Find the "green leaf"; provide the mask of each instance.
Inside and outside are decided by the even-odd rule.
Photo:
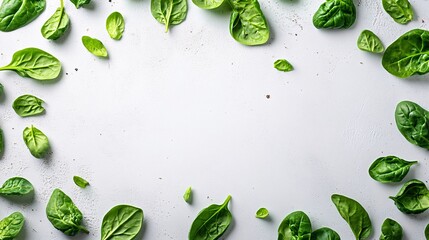
[[[230,20],[230,33],[233,38],[238,42],[242,44],[251,46],[265,44],[269,40],[270,36],[270,31],[267,22],[263,13],[257,0],[229,0],[230,3],[233,9]]]
[[[3,240],[12,240],[16,238],[19,234],[21,231],[24,224],[24,216],[19,212],[14,212],[9,216],[5,218],[0,221],[0,239]]]
[[[65,32],[69,27],[70,23],[69,17],[68,16],[65,11],[63,3],[63,0],[61,0],[61,5],[55,12],[44,24],[41,29],[42,36],[47,39],[56,40],[60,38]]]
[[[190,187],[188,187],[185,192],[183,196],[183,199],[186,201],[184,202],[191,203],[192,201],[192,188]]]
[[[316,12],[313,17],[313,24],[316,28],[321,29],[321,28],[334,29],[344,28],[345,29],[350,28],[354,24],[356,17],[356,9],[353,0],[328,0],[322,4]]]
[[[361,204],[354,200],[345,196],[339,195],[334,193],[331,197],[332,202],[334,203],[339,213],[342,217],[349,225],[356,239],[356,240],[365,239],[369,238],[372,232],[372,224],[368,214]]]
[[[63,192],[59,189],[55,189],[52,194],[47,205],[46,209],[46,213],[49,220],[55,228],[61,231],[65,234],[69,236],[74,236],[80,231],[86,233],[90,232],[84,227],[80,225],[83,217],[80,211],[73,202],[70,197]]]
[[[4,88],[3,84],[0,83],[0,98],[3,98],[4,96]]]
[[[154,18],[160,23],[165,25],[165,32],[168,32],[170,25],[177,25],[181,23],[185,20],[187,13],[188,8],[186,0],[151,0],[151,12]]]
[[[61,71],[61,64],[59,60],[50,54],[42,50],[35,48],[27,48],[19,51],[15,52],[10,63],[4,67],[0,67],[0,71],[5,70],[10,70],[14,71],[19,75],[23,77],[29,77],[38,80],[51,80],[57,78]]]
[[[91,53],[96,56],[101,57],[107,57],[108,55],[108,53],[105,47],[102,42],[97,39],[89,37],[90,36],[83,36],[82,38],[82,42],[86,49]]]
[[[221,6],[225,0],[192,0],[195,5],[203,9],[215,9]]]
[[[106,20],[106,29],[111,38],[117,40],[121,39],[125,28],[125,22],[123,17],[121,13],[117,12],[114,12],[110,14]]]
[[[274,68],[275,68],[280,71],[287,72],[292,71],[294,69],[292,65],[285,59],[279,59],[274,62]]]
[[[2,129],[0,129],[0,158],[4,153],[5,149],[4,138],[4,134]]]
[[[426,227],[424,232],[426,240],[429,240],[429,223]]]
[[[364,51],[375,53],[381,53],[385,50],[383,44],[376,34],[369,30],[366,30],[362,31],[362,32],[358,38],[357,43],[358,48]]]
[[[269,211],[265,208],[261,208],[257,210],[256,214],[256,218],[263,219],[267,218],[269,215]]]
[[[389,218],[387,218],[383,223],[381,229],[382,234],[381,232],[380,240],[401,240],[403,236],[403,230],[400,224],[393,220]]]
[[[411,166],[417,163],[417,161],[409,162],[395,156],[388,156],[384,157],[381,157],[374,161],[371,165],[369,169],[369,175],[375,180],[383,183],[398,182],[402,181],[409,171]]]
[[[314,231],[311,235],[311,240],[340,240],[340,235],[339,237],[338,233],[331,229],[326,227],[324,227]]]
[[[405,24],[409,22],[413,19],[413,15],[414,15],[411,5],[408,0],[382,0],[383,7],[386,12],[392,17],[394,21],[401,24]]]
[[[32,95],[23,95],[19,97],[14,101],[12,106],[15,111],[19,116],[24,117],[37,115],[42,114],[45,110],[42,104],[44,101]]]
[[[43,158],[48,152],[50,148],[49,140],[48,139],[46,135],[41,131],[35,127],[31,125],[30,127],[26,127],[23,132],[23,138],[25,143],[33,156],[37,158]]]
[[[308,216],[304,212],[300,211],[295,211],[286,216],[279,226],[278,231],[278,240],[310,240],[312,229],[310,220]]]
[[[228,208],[228,204],[232,196],[228,196],[222,205],[213,204],[199,212],[199,213],[193,222],[188,236],[188,240],[216,240],[220,238],[228,228],[232,220],[232,215]]]
[[[78,186],[82,188],[86,188],[89,184],[89,182],[82,178],[78,176],[74,176],[73,179],[74,183]]]
[[[141,229],[143,220],[143,211],[139,208],[127,205],[119,205],[112,208],[104,217],[102,222],[101,231],[101,240],[133,240],[137,236]]]
[[[33,186],[29,181],[24,178],[20,177],[14,177],[5,181],[5,182],[0,189],[0,194],[5,195],[25,195],[30,193],[34,190]]]
[[[0,7],[0,31],[7,32],[15,30],[24,26],[31,22],[36,18],[45,10],[46,0],[3,0],[3,1]]]
[[[395,202],[395,204],[400,211],[407,214],[418,214],[423,212],[429,209],[429,191],[424,183],[418,180],[414,179],[405,183],[395,197],[391,196],[390,198]]]
[[[419,146],[423,148],[429,149],[429,112],[424,109],[416,103],[409,101],[401,101],[397,106],[395,112],[395,118],[396,124],[398,129],[405,138],[411,143],[415,145]]]
[[[88,4],[92,1],[90,0],[70,0],[75,6],[78,9],[83,6]]]

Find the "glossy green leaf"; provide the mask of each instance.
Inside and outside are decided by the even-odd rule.
[[[31,22],[36,18],[45,10],[46,0],[3,0],[0,9],[0,31],[7,32],[15,30],[24,26]]]
[[[223,204],[219,205],[213,204],[206,208],[201,211],[197,216],[193,222],[188,236],[188,240],[216,240],[220,238],[228,228],[232,220],[232,215],[228,208],[228,204],[232,196],[228,196]]]
[[[405,24],[409,22],[413,19],[414,14],[411,5],[408,0],[382,0],[382,4],[385,11],[392,17],[394,21],[401,24]]]
[[[356,17],[356,9],[353,0],[328,0],[322,4],[316,12],[313,17],[313,24],[317,29],[325,28],[332,29],[345,28],[343,29],[350,28],[354,24]]]
[[[101,57],[107,57],[108,55],[107,49],[105,47],[101,41],[97,39],[89,37],[90,36],[83,36],[82,38],[82,42],[86,49],[91,53],[96,56]]]
[[[292,65],[285,59],[279,59],[274,62],[274,68],[275,68],[280,71],[287,72],[292,71],[294,69]]]
[[[42,114],[45,110],[43,106],[41,105],[45,102],[44,101],[32,95],[23,95],[19,97],[14,101],[12,106],[15,111],[19,116],[24,117],[37,115]]]
[[[192,188],[190,187],[188,187],[185,192],[183,196],[183,199],[186,201],[184,202],[191,203],[192,199]]]
[[[426,227],[424,232],[426,240],[429,240],[429,223]]]
[[[24,216],[19,212],[14,212],[9,216],[5,218],[0,221],[0,239],[3,240],[12,240],[16,238],[18,236],[22,229],[24,224]]]
[[[102,222],[101,231],[101,240],[133,240],[137,236],[141,229],[143,220],[143,211],[139,208],[127,205],[119,205],[112,208],[104,217]]]
[[[310,240],[312,230],[310,218],[302,211],[295,211],[286,216],[279,226],[278,231],[278,240]]]
[[[110,14],[106,20],[106,29],[111,38],[117,40],[121,39],[124,31],[125,29],[125,21],[121,13],[118,12],[114,12]]]
[[[78,176],[74,176],[73,179],[74,183],[78,186],[82,188],[86,188],[89,184],[89,182],[82,178]]]
[[[81,7],[90,3],[92,1],[90,0],[70,0],[75,6],[77,9]]]
[[[337,232],[329,228],[325,227],[324,227],[314,231],[311,235],[311,240],[339,240],[341,239]]]
[[[43,158],[48,152],[50,148],[49,140],[45,134],[34,126],[29,126],[31,127],[26,127],[23,132],[23,138],[25,143],[33,156],[37,158]]]
[[[257,210],[256,214],[256,218],[264,219],[268,217],[269,215],[269,211],[265,208],[261,208]]]
[[[223,4],[224,0],[192,0],[195,5],[203,9],[215,9],[219,7]]]
[[[5,183],[1,186],[0,190],[0,194],[3,195],[25,195],[30,193],[34,190],[33,186],[29,181],[24,178],[20,177],[14,177],[5,181]]]
[[[371,235],[372,231],[372,224],[368,214],[361,204],[354,200],[345,196],[339,195],[334,193],[331,197],[332,202],[333,202],[342,218],[348,223],[356,239],[357,240],[363,239],[367,239]]]
[[[401,240],[403,236],[403,230],[400,224],[393,220],[389,218],[387,218],[383,223],[381,229],[381,235],[379,239],[382,240]]]
[[[402,181],[409,171],[411,166],[417,163],[417,161],[410,162],[394,156],[388,156],[384,157],[381,157],[374,161],[371,165],[369,169],[369,175],[375,180],[383,183],[398,182]]]
[[[358,38],[357,43],[358,48],[364,51],[375,53],[381,53],[385,50],[383,44],[376,34],[369,30],[366,30],[362,31],[362,32]]]
[[[183,22],[187,15],[188,8],[186,0],[151,0],[151,12],[154,18],[160,23],[165,25],[165,32],[169,32],[168,31],[171,25],[177,25]]]
[[[56,40],[62,36],[69,27],[70,23],[70,22],[69,18],[65,11],[64,7],[63,0],[60,0],[61,4],[61,5],[55,12],[44,24],[41,29],[42,36],[47,39]]]
[[[419,146],[423,148],[429,149],[429,112],[424,109],[416,103],[409,101],[401,101],[397,106],[395,112],[395,118],[396,124],[398,129],[405,138],[411,143],[415,145]]]
[[[391,196],[390,198],[395,202],[395,204],[400,211],[407,214],[418,214],[423,212],[429,209],[429,191],[424,183],[418,180],[414,179],[405,183],[395,197]]]

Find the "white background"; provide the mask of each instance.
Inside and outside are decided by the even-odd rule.
[[[312,24],[312,16],[323,1],[295,0],[272,0],[259,2],[271,28],[272,37],[267,45],[255,47],[244,46],[234,41],[228,30],[230,12],[228,8],[212,11],[199,9],[190,1],[187,20],[166,34],[163,27],[150,14],[150,0],[95,1],[87,8],[76,9],[68,0],[65,5],[72,22],[70,32],[57,42],[44,40],[39,29],[59,5],[59,1],[48,0],[46,11],[32,23],[16,31],[0,34],[0,65],[6,65],[15,51],[28,47],[38,47],[58,57],[63,62],[63,71],[58,81],[43,83],[8,72],[0,72],[0,81],[5,87],[6,96],[1,105],[1,126],[5,133],[6,153],[0,161],[1,182],[12,176],[24,176],[35,185],[35,198],[0,198],[0,218],[4,217],[15,211],[22,211],[26,218],[25,228],[19,239],[70,239],[50,224],[45,215],[46,205],[53,188],[60,188],[68,194],[84,214],[84,223],[91,231],[90,235],[80,234],[73,239],[99,239],[101,219],[112,206],[125,203],[141,207],[145,214],[144,227],[140,239],[186,239],[192,220],[201,209],[213,203],[222,203],[229,193],[233,196],[230,207],[235,220],[225,239],[276,239],[278,225],[287,214],[296,210],[306,211],[312,221],[313,229],[325,226],[335,229],[343,239],[353,239],[352,233],[331,202],[331,194],[340,193],[358,200],[370,214],[375,232],[370,239],[378,239],[382,222],[388,216],[402,224],[407,239],[423,239],[423,229],[429,221],[428,212],[413,217],[401,213],[388,197],[397,193],[402,184],[384,185],[371,179],[367,172],[371,163],[380,156],[395,155],[408,160],[419,160],[420,164],[412,168],[406,179],[417,178],[426,182],[428,178],[428,152],[407,142],[397,130],[394,120],[394,110],[399,100],[412,100],[429,110],[429,86],[428,75],[399,80],[381,67],[381,56],[360,51],[356,46],[357,37],[363,29],[373,30],[387,46],[406,31],[416,28],[427,28],[429,1],[411,1],[415,11],[415,20],[404,26],[396,23],[383,11],[380,0],[363,0],[357,3],[357,21],[350,30],[318,30]],[[48,160],[33,159],[22,140],[22,130],[33,123],[49,137],[53,152]],[[11,108],[14,99],[23,94],[32,94],[45,100],[46,115],[21,119]],[[122,41],[111,40],[105,29],[105,20],[112,11],[120,11],[126,19],[126,29]],[[87,52],[80,41],[84,34],[100,39],[109,51],[109,59],[100,59]],[[275,71],[273,61],[286,57],[296,69],[289,73]],[[91,186],[81,190],[72,181],[73,174],[89,179]],[[259,220],[253,216],[259,207],[269,208],[271,220]],[[182,196],[188,186],[194,187],[194,202],[190,206],[183,201]]]

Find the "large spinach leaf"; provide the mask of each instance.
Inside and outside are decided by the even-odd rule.
[[[185,20],[187,14],[188,8],[186,0],[151,0],[151,12],[154,18],[159,22],[165,25],[165,32],[169,32],[168,31],[171,25],[177,25],[181,23]]]
[[[356,239],[357,240],[363,239],[367,239],[371,235],[372,231],[372,224],[368,214],[361,204],[354,200],[345,196],[337,194],[332,194],[331,199],[338,211],[342,217],[349,225]]]
[[[24,26],[32,21],[42,13],[45,8],[46,2],[45,0],[3,0],[2,4],[0,7],[0,31],[9,32],[17,29]]]
[[[16,238],[19,234],[24,224],[24,217],[21,213],[17,212],[14,212],[9,216],[5,218],[0,221],[0,239],[3,240],[12,240]]]
[[[310,240],[312,229],[310,220],[308,216],[304,212],[300,211],[295,211],[286,216],[279,226],[278,231],[278,240]]]
[[[417,163],[417,161],[410,162],[394,156],[387,156],[385,157],[381,157],[374,161],[371,165],[369,169],[369,175],[375,180],[384,183],[394,182],[398,182],[402,181],[409,171],[411,166]]]
[[[220,7],[224,1],[225,0],[192,0],[194,4],[203,9],[214,9]]]
[[[429,191],[424,183],[418,180],[414,179],[405,183],[395,197],[391,196],[390,198],[395,202],[395,204],[400,211],[407,214],[416,214],[421,213],[429,209]]]
[[[60,6],[55,12],[44,24],[41,29],[42,36],[47,39],[55,40],[61,37],[69,27],[70,23],[69,18],[65,11],[63,0],[60,0]]]
[[[106,29],[108,32],[109,36],[113,39],[118,40],[122,38],[122,35],[125,29],[125,21],[121,13],[117,12],[114,12],[110,14],[106,20]]]
[[[382,4],[385,11],[392,17],[394,21],[401,24],[405,24],[412,20],[414,15],[411,5],[408,0],[382,0]]]
[[[14,177],[5,181],[5,183],[1,186],[0,190],[0,194],[5,195],[25,195],[32,192],[34,190],[33,186],[27,179],[20,177]]]
[[[379,239],[382,240],[401,240],[403,236],[403,230],[400,224],[397,222],[389,218],[387,218],[383,223],[381,229],[381,235]]]
[[[46,135],[41,131],[32,125],[30,127],[26,127],[23,132],[23,138],[25,143],[33,156],[37,158],[43,158],[48,152],[50,148],[50,146],[49,141]]]
[[[96,56],[101,57],[107,57],[108,55],[107,49],[105,47],[103,43],[99,40],[95,38],[92,38],[88,36],[83,36],[82,38],[82,42],[85,48],[91,53]]]
[[[101,240],[133,240],[141,230],[143,219],[143,211],[139,208],[127,205],[119,205],[112,208],[104,217],[102,222],[101,231]]]
[[[340,240],[340,235],[339,237],[338,233],[331,229],[326,227],[324,227],[314,231],[311,235],[311,240]]]
[[[328,0],[322,4],[316,12],[313,17],[313,24],[317,29],[324,28],[334,29],[343,28],[347,28],[351,27],[354,23],[356,18],[356,8],[352,0]]]
[[[396,124],[398,129],[405,138],[411,143],[415,145],[419,146],[423,148],[429,149],[429,112],[424,109],[416,103],[409,101],[401,101],[397,106],[395,112],[395,118]]]
[[[19,116],[23,117],[32,116],[36,115],[41,114],[45,111],[44,107],[42,105],[44,101],[32,95],[23,95],[19,97],[14,101],[12,106],[15,111]]]
[[[360,35],[358,38],[357,43],[358,48],[364,51],[366,51],[374,53],[381,53],[385,50],[383,44],[376,34],[369,30],[364,30]]]

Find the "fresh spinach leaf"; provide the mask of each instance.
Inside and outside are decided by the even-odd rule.
[[[429,53],[429,31],[418,29],[414,29],[404,34],[395,41],[389,46],[387,48],[382,59],[382,65],[388,72],[395,76],[402,78],[406,78],[416,74],[421,75],[429,72],[429,58],[427,57]]]
[[[3,84],[0,83],[0,98],[3,98],[4,96],[4,88]]]
[[[90,36],[83,36],[82,38],[82,42],[86,49],[91,53],[96,56],[101,57],[107,57],[108,55],[107,49],[105,47],[101,41],[97,39],[89,37]]]
[[[0,221],[0,239],[3,240],[12,240],[16,238],[19,234],[24,224],[24,216],[19,212],[15,212]]]
[[[401,240],[403,236],[403,230],[400,224],[393,220],[389,218],[387,218],[383,223],[381,229],[381,235],[379,239],[382,240]]]
[[[375,53],[381,53],[385,50],[383,44],[376,34],[369,30],[364,30],[364,32],[363,30],[358,38],[357,43],[358,48],[364,51]]]
[[[335,29],[342,28],[346,29],[352,26],[356,19],[356,8],[352,0],[328,0],[322,4],[316,12],[313,17],[313,25],[318,29],[322,28]]]
[[[45,110],[42,104],[44,101],[32,95],[23,95],[19,97],[14,101],[12,106],[15,111],[19,116],[24,117],[37,115],[42,114]]]
[[[385,157],[381,157],[374,161],[371,165],[369,169],[369,175],[375,180],[383,183],[398,182],[402,181],[409,171],[411,166],[417,163],[416,161],[409,162],[395,156],[387,156]]]
[[[340,240],[340,235],[339,237],[338,233],[331,229],[326,227],[324,227],[314,231],[311,235],[311,240]]]
[[[260,45],[265,43],[269,40],[270,36],[270,32],[268,24],[257,0],[228,0],[233,9],[230,20],[230,33],[234,39],[238,42],[242,44],[251,46],[256,45]]]
[[[310,220],[308,216],[304,212],[300,211],[295,211],[286,216],[279,226],[278,231],[278,240],[310,240],[312,229]]]
[[[3,1],[0,7],[0,31],[7,32],[15,30],[24,26],[31,22],[36,18],[45,10],[46,0],[3,0]]]
[[[188,8],[186,0],[151,0],[151,12],[154,18],[160,23],[165,25],[165,32],[168,32],[170,25],[177,25],[181,23],[185,20],[187,13]]]
[[[4,134],[2,129],[0,129],[0,158],[4,153],[5,149],[4,138]]]
[[[395,112],[395,118],[396,124],[398,129],[405,138],[411,143],[415,145],[419,146],[423,148],[429,149],[429,112],[424,109],[416,103],[409,101],[401,101],[397,106]]]
[[[357,240],[363,239],[367,239],[371,235],[372,231],[372,224],[368,214],[361,204],[354,200],[345,196],[337,194],[333,194],[331,197],[332,202],[333,202],[342,218],[348,223],[353,233]]]
[[[269,215],[269,211],[265,208],[261,208],[257,210],[256,214],[256,218],[264,219],[268,217]]]
[[[213,204],[206,208],[201,211],[197,216],[193,222],[188,236],[189,240],[216,240],[220,238],[228,228],[232,220],[232,215],[228,208],[228,204],[232,196],[228,196],[222,205]]]
[[[42,50],[35,48],[27,48],[19,51],[15,52],[10,63],[4,67],[0,67],[0,71],[5,70],[10,70],[14,71],[19,75],[23,77],[29,77],[38,80],[51,80],[57,78],[61,70],[61,64],[59,60],[50,54]]]
[[[225,0],[192,0],[195,5],[203,9],[215,9],[221,6],[224,1]]]
[[[37,158],[43,158],[48,152],[50,148],[50,146],[49,141],[46,135],[41,131],[32,125],[30,127],[26,127],[23,132],[23,138],[25,143],[33,156]]]
[[[418,180],[414,179],[405,183],[395,197],[391,196],[390,198],[395,202],[395,204],[400,211],[407,214],[418,214],[423,212],[429,209],[429,191],[424,183]]]
[[[429,240],[429,223],[426,227],[424,232],[426,240]]]
[[[405,24],[412,20],[414,15],[411,5],[408,0],[382,0],[382,4],[385,11],[392,17],[394,21],[401,24]]]
[[[183,199],[186,201],[184,202],[191,203],[192,199],[192,188],[190,187],[188,187],[185,192],[183,196]]]
[[[90,0],[70,0],[75,6],[77,9],[81,7],[90,3],[92,1]]]
[[[294,69],[292,65],[285,59],[279,59],[274,62],[274,68],[275,68],[280,71],[287,72],[292,71]]]
[[[24,178],[20,177],[14,177],[5,181],[5,183],[1,186],[0,190],[0,194],[3,195],[25,195],[32,192],[34,190],[33,186],[29,181]]]
[[[55,12],[44,24],[41,29],[42,36],[47,39],[56,40],[62,36],[69,27],[70,23],[69,16],[66,14],[64,6],[63,0],[60,0],[60,6]]]
[[[117,40],[121,39],[125,28],[125,21],[121,13],[117,12],[114,12],[110,14],[106,20],[106,28],[111,38]]]
[[[47,205],[46,209],[46,213],[49,220],[55,228],[61,231],[65,234],[69,236],[74,236],[80,231],[86,233],[90,233],[85,227],[81,226],[83,215],[73,202],[70,197],[63,192],[59,189],[55,189],[52,194]]]
[[[74,183],[78,186],[82,188],[86,188],[89,184],[89,182],[82,178],[78,176],[74,176],[73,179]]]
[[[119,205],[112,208],[104,217],[102,222],[101,231],[101,240],[133,240],[141,230],[143,219],[143,211],[139,208],[127,205]]]

